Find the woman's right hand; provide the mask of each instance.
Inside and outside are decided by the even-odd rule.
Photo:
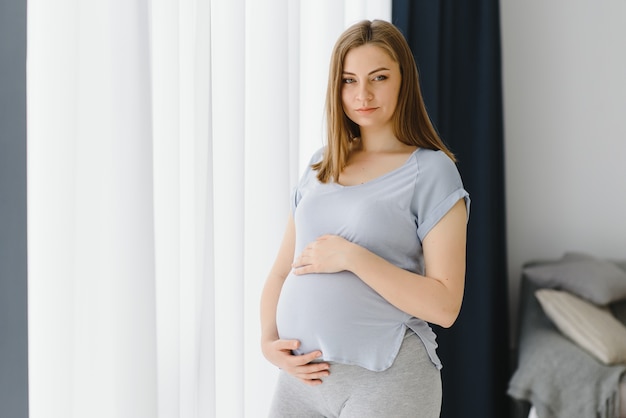
[[[304,383],[312,386],[322,384],[321,378],[328,376],[330,365],[324,362],[312,362],[317,358],[321,357],[322,353],[317,351],[301,355],[294,355],[291,351],[298,348],[301,343],[297,340],[283,340],[280,339],[272,341],[264,341],[262,344],[262,350],[264,355],[268,361],[289,374],[297,378]]]

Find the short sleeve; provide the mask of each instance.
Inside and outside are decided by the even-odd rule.
[[[307,188],[311,183],[311,181],[315,181],[317,173],[313,170],[311,166],[316,163],[320,161],[323,155],[324,147],[316,151],[312,156],[303,173],[296,187],[293,188],[290,201],[292,214],[294,213],[297,206],[302,198],[303,194]]]
[[[455,163],[442,151],[437,151],[422,149],[416,154],[417,174],[412,202],[412,210],[416,218],[418,238],[422,241],[430,231],[460,199],[464,199],[469,220],[470,199],[468,192],[464,189],[461,177]]]

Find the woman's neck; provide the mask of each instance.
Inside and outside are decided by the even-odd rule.
[[[361,136],[357,145],[358,150],[368,152],[382,152],[397,151],[405,148],[407,145],[403,143],[396,137],[391,129],[380,129],[376,130],[370,129],[365,129],[361,128]]]

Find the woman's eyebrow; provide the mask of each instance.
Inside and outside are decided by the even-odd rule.
[[[386,70],[389,71],[389,69],[385,67],[380,67],[376,69],[369,72],[368,75],[371,75],[377,72]],[[346,75],[357,75],[355,74],[347,71],[343,71],[343,74]]]

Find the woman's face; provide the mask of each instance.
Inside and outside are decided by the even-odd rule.
[[[366,44],[352,49],[346,54],[343,65],[342,86],[342,99],[343,109],[347,116],[362,129],[367,128],[374,128],[378,129],[391,123],[396,108],[401,82],[401,76],[399,66],[382,48],[370,44]]]

